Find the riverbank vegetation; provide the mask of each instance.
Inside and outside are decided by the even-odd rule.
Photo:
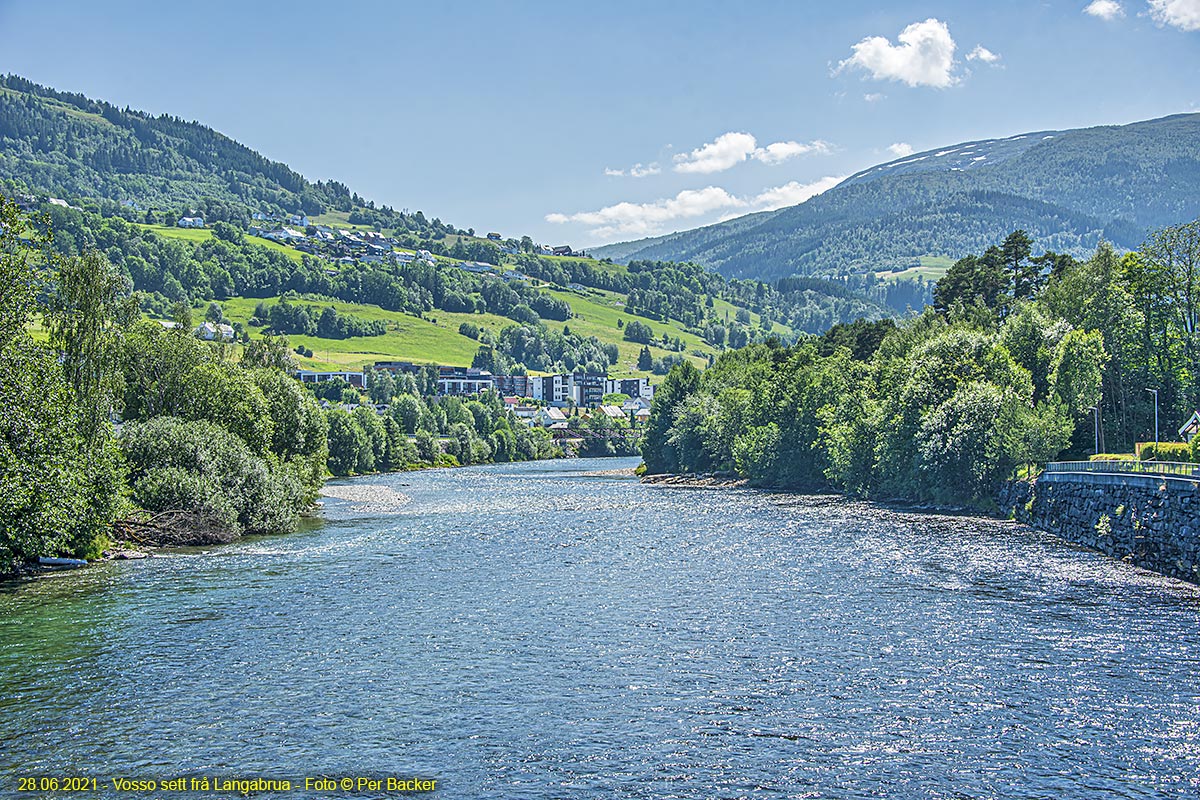
[[[843,491],[864,496],[987,506],[997,487],[1020,465],[1037,464],[1066,453],[1084,456],[1093,449],[1133,450],[1135,442],[1153,438],[1154,398],[1146,389],[1158,389],[1162,431],[1174,431],[1200,400],[1200,222],[1156,231],[1139,250],[1120,256],[1105,243],[1085,262],[1052,253],[1032,257],[1032,242],[1021,230],[981,254],[960,259],[937,284],[934,306],[908,321],[841,325],[820,337],[788,347],[771,341],[724,354],[703,374],[688,364],[677,365],[656,394],[642,454],[650,473],[729,471],[764,486]]]

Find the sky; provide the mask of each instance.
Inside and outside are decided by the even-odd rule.
[[[107,1],[0,0],[0,70],[120,105],[199,121],[314,179],[338,179],[365,198],[469,228],[580,248],[656,235],[796,203],[871,165],[947,144],[1045,130],[1117,124],[1200,110],[1200,0],[1092,0],[980,2],[637,1],[383,2],[208,2],[201,4]]]

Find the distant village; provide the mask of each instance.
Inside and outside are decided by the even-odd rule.
[[[496,375],[474,367],[437,366],[437,396],[468,398],[491,390],[500,395],[506,407],[529,426],[539,426],[555,430],[568,428],[568,414],[587,416],[595,413],[628,420],[631,424],[640,425],[648,420],[655,387],[645,378],[610,378],[604,374],[580,372],[539,376],[521,375]],[[297,371],[296,378],[306,384],[340,380],[358,389],[366,389],[372,372],[417,376],[427,365],[398,361],[378,361],[369,371]],[[611,395],[626,395],[621,405],[603,403]],[[387,405],[381,404],[374,409],[381,415],[388,411]]]
[[[306,214],[293,214],[279,217],[261,212],[253,212],[251,216],[254,223],[247,230],[247,234],[295,248],[293,249],[339,263],[409,263],[420,260],[431,265],[435,263],[434,254],[427,250],[402,250],[397,239],[372,230],[354,230],[314,224]],[[583,251],[575,251],[568,245],[555,246],[535,245],[534,254],[550,256],[584,256]],[[515,245],[504,243],[502,235],[494,232],[485,236],[503,253],[517,256],[521,251]],[[183,216],[177,220],[176,226],[182,228],[206,228],[206,222],[201,216]],[[497,265],[468,261],[460,264],[462,268],[478,272],[497,271]],[[528,277],[509,270],[501,276],[510,280]]]

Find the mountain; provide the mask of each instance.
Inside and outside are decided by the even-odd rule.
[[[72,199],[86,198],[181,214],[197,209],[210,221],[247,220],[254,211],[276,216],[295,214],[317,216],[330,211],[348,213],[353,223],[383,227],[420,236],[440,236],[456,231],[438,220],[427,220],[422,213],[406,214],[366,201],[337,181],[311,182],[282,163],[275,162],[207,126],[165,114],[157,116],[42,86],[16,75],[0,76],[0,179],[30,191],[41,191]]]
[[[913,266],[919,257],[938,256],[957,258],[1002,240],[1012,229],[1025,228],[1041,248],[1082,255],[1092,250],[1102,237],[1121,248],[1136,248],[1150,229],[1195,219],[1200,213],[1200,114],[1184,114],[1121,126],[1029,133],[1007,138],[968,142],[912,155],[867,169],[802,204],[665,236],[589,249],[595,257],[618,260],[649,259],[697,261],[730,277],[773,279],[790,275],[854,274]]]

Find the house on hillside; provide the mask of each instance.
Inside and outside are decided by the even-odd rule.
[[[501,234],[496,232],[489,232],[486,237],[488,240],[499,241],[502,239]]]
[[[206,341],[232,342],[234,338],[234,330],[230,325],[224,324],[216,324],[206,321],[196,328],[195,333],[196,337]]]
[[[570,246],[565,245],[552,248],[551,254],[557,256],[572,256],[573,252]]]
[[[564,427],[566,422],[566,415],[558,408],[552,406],[548,406],[539,409],[533,416],[533,424],[546,428],[550,428],[561,423]]]
[[[611,419],[625,419],[627,414],[619,407],[614,405],[601,405],[598,412]]]
[[[309,224],[309,218],[304,214],[293,214],[288,216],[287,223],[302,227],[307,227]]]
[[[186,216],[180,218],[177,222],[177,227],[184,228],[205,228],[205,222],[202,217]]]

